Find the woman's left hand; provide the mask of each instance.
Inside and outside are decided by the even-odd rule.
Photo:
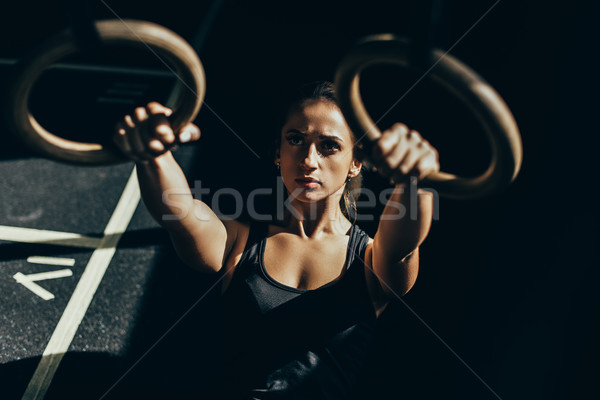
[[[406,182],[410,176],[414,176],[421,180],[434,172],[439,172],[440,168],[437,150],[428,142],[416,130],[410,130],[405,124],[397,123],[390,128],[383,132],[382,136],[374,143],[372,156],[374,165],[384,176],[388,177],[394,182]]]

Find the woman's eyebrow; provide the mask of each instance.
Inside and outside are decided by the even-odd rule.
[[[300,134],[305,136],[309,135],[308,134],[297,129],[289,129],[286,133],[286,134],[291,133]]]
[[[319,138],[322,139],[326,139],[335,140],[343,143],[344,141],[342,138],[336,135],[330,134],[319,134]],[[287,131],[286,134],[290,134],[290,133],[303,135],[304,136],[308,136],[309,134],[305,132],[295,129],[292,128]]]
[[[332,135],[322,134],[318,137],[322,139],[327,139],[336,140],[342,142],[344,142],[344,140],[340,137],[336,135]]]

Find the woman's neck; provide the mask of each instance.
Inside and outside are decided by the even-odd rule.
[[[351,224],[341,211],[339,203],[330,197],[323,201],[306,203],[295,200],[291,200],[286,227],[289,232],[295,233],[305,238],[318,238],[324,235],[331,234],[345,234],[351,226]]]

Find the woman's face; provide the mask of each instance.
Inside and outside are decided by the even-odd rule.
[[[306,102],[300,110],[291,113],[281,132],[281,144],[276,162],[280,162],[281,175],[288,192],[295,198],[303,202],[309,202],[322,200],[334,194],[341,195],[348,177],[355,177],[360,171],[360,163],[354,159],[353,152],[354,138],[339,108],[330,102],[313,100]]]

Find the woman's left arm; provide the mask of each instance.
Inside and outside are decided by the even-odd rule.
[[[414,130],[410,130],[403,124],[396,124],[384,133],[375,144],[373,150],[373,158],[375,165],[383,175],[404,183],[396,185],[382,213],[377,231],[373,239],[370,258],[372,268],[379,281],[381,288],[388,297],[405,295],[415,283],[419,266],[419,247],[426,237],[431,225],[433,213],[433,193],[423,190],[417,190],[416,185],[410,183],[410,179],[421,179],[432,173],[439,171],[438,155],[436,150]]]

